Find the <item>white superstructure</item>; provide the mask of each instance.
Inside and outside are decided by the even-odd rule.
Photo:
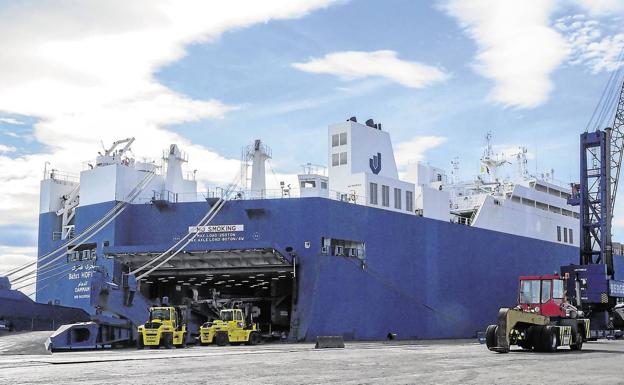
[[[53,237],[57,239],[72,238],[74,231],[73,216],[77,207],[115,201],[127,201],[129,196],[134,196],[133,203],[145,203],[188,202],[198,200],[197,185],[193,174],[184,176],[182,165],[187,162],[188,157],[173,143],[163,155],[161,165],[157,165],[155,161],[136,161],[130,154],[130,147],[135,138],[129,138],[115,142],[110,148],[98,154],[94,162],[88,162],[85,170],[77,177],[46,167],[40,189],[40,213],[55,212],[60,218],[58,227],[53,233]],[[130,193],[146,179],[146,173],[156,173],[142,189],[137,196]],[[121,145],[125,145],[122,149],[117,148]]]
[[[551,172],[546,175],[532,176],[527,170],[527,150],[522,148],[507,157],[494,154],[490,133],[481,162],[481,172],[473,179],[463,182],[459,176],[459,161],[453,159],[450,179],[443,169],[422,162],[409,164],[400,179],[389,134],[371,119],[362,124],[354,118],[328,127],[328,167],[306,164],[303,173],[299,174],[296,187],[282,181],[278,189],[266,189],[265,163],[272,157],[272,150],[259,139],[243,149],[240,187],[232,199],[319,198],[337,200],[350,204],[357,204],[408,215],[418,216],[548,241],[578,246],[579,208],[568,205],[567,200],[571,194],[570,188],[555,183]],[[60,239],[72,238],[74,210],[78,207],[113,201],[124,201],[149,172],[156,174],[131,203],[165,205],[169,202],[188,202],[223,196],[224,189],[218,187],[198,194],[194,175],[185,175],[181,168],[188,158],[174,143],[165,151],[159,167],[155,162],[137,161],[129,155],[134,138],[128,138],[114,143],[111,148],[104,150],[77,179],[46,168],[45,178],[41,183],[40,213],[55,212],[60,220],[54,236]],[[517,169],[514,177],[503,176],[504,169],[512,164],[509,160],[515,161]]]
[[[521,146],[516,153],[510,155],[516,163],[517,171],[514,177],[501,177],[500,170],[503,166],[511,164],[506,156],[499,156],[493,153],[490,133],[486,137],[487,143],[481,162],[481,173],[473,180],[461,182],[456,180],[444,185],[442,189],[449,192],[451,220],[457,223],[539,239],[578,246],[579,242],[578,236],[579,220],[578,208],[567,204],[567,200],[571,195],[571,189],[554,183],[553,172],[537,176],[530,175],[527,169],[527,150]]]

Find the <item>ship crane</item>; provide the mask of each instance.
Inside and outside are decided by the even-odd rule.
[[[96,160],[96,167],[104,166],[117,163],[121,163],[125,154],[129,151],[131,146],[136,138],[132,137],[113,142],[110,148],[106,149],[104,146],[104,153],[98,153]],[[116,150],[121,144],[126,144],[122,149]]]
[[[620,88],[614,120],[612,127],[592,132],[586,132],[581,135],[580,161],[581,165],[580,183],[574,187],[575,194],[570,203],[580,206],[581,224],[580,253],[580,264],[585,265],[602,263],[606,265],[608,275],[612,278],[614,273],[611,228],[621,167],[624,144],[624,82]]]
[[[527,350],[547,351],[552,352],[561,346],[568,346],[573,350],[580,350],[585,341],[601,338],[622,336],[624,325],[624,281],[616,279],[611,236],[613,213],[622,162],[624,143],[624,82],[615,95],[611,89],[602,106],[600,116],[604,117],[615,106],[615,118],[611,127],[582,133],[580,139],[580,183],[573,185],[573,196],[567,203],[580,206],[580,259],[578,265],[565,265],[560,267],[561,274],[520,277],[518,304],[515,308],[500,308],[496,325],[487,326],[485,341],[489,350],[505,353],[509,351],[511,345],[517,345]]]

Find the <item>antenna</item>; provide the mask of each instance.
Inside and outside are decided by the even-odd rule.
[[[452,183],[454,184],[458,184],[459,182],[459,157],[455,156],[451,162],[452,168],[452,173],[451,171],[452,177]]]

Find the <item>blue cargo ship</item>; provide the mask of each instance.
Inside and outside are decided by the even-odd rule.
[[[569,190],[554,183],[548,176],[531,176],[520,166],[515,179],[500,176],[503,163],[488,144],[481,161],[485,171],[471,182],[448,178],[442,169],[420,163],[409,165],[400,179],[389,134],[371,120],[362,125],[353,118],[328,127],[328,167],[306,166],[297,179],[297,188],[284,182],[277,190],[266,189],[265,161],[272,156],[271,149],[258,140],[243,152],[241,173],[236,184],[199,193],[196,181],[182,173],[188,158],[175,144],[163,155],[162,165],[136,161],[128,155],[133,139],[122,140],[98,156],[93,165],[74,180],[50,169],[41,185],[37,301],[82,308],[93,314],[98,310],[91,306],[89,279],[98,265],[106,270],[114,282],[121,284],[124,275],[132,271],[139,279],[139,294],[154,304],[167,296],[172,303],[188,305],[210,320],[221,308],[237,306],[254,315],[265,335],[286,336],[293,340],[311,340],[320,335],[341,335],[350,340],[378,340],[393,335],[401,339],[472,337],[489,323],[501,305],[514,303],[518,276],[556,271],[561,265],[578,262],[578,210],[566,204]],[[526,167],[526,150],[514,155]]]

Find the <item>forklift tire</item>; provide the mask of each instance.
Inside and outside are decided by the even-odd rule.
[[[224,332],[217,332],[214,338],[215,342],[218,346],[225,346],[227,345],[229,341],[228,334]]]
[[[249,336],[249,339],[246,344],[249,345],[256,345],[260,343],[261,341],[261,337],[259,333],[254,331],[255,332],[251,332]]]
[[[178,345],[174,346],[177,348],[185,348],[187,347],[186,338],[186,334],[184,334],[182,338],[182,342]]]
[[[575,343],[571,345],[570,344],[570,349],[574,351],[578,351],[582,350],[583,342],[583,337],[580,331],[577,331],[576,335],[575,336]]]
[[[137,342],[136,345],[137,349],[144,349],[143,333],[139,333],[137,338]]]
[[[558,346],[557,343],[557,334],[558,328],[549,326],[547,326],[542,329],[544,330],[543,335],[544,351],[549,352],[555,352]]]
[[[492,348],[497,346],[496,337],[496,333],[498,326],[496,325],[489,325],[486,330],[486,345],[488,349]]]
[[[174,347],[173,342],[173,337],[172,333],[163,333],[162,337],[161,338],[161,345],[165,347],[166,349],[170,349]]]

